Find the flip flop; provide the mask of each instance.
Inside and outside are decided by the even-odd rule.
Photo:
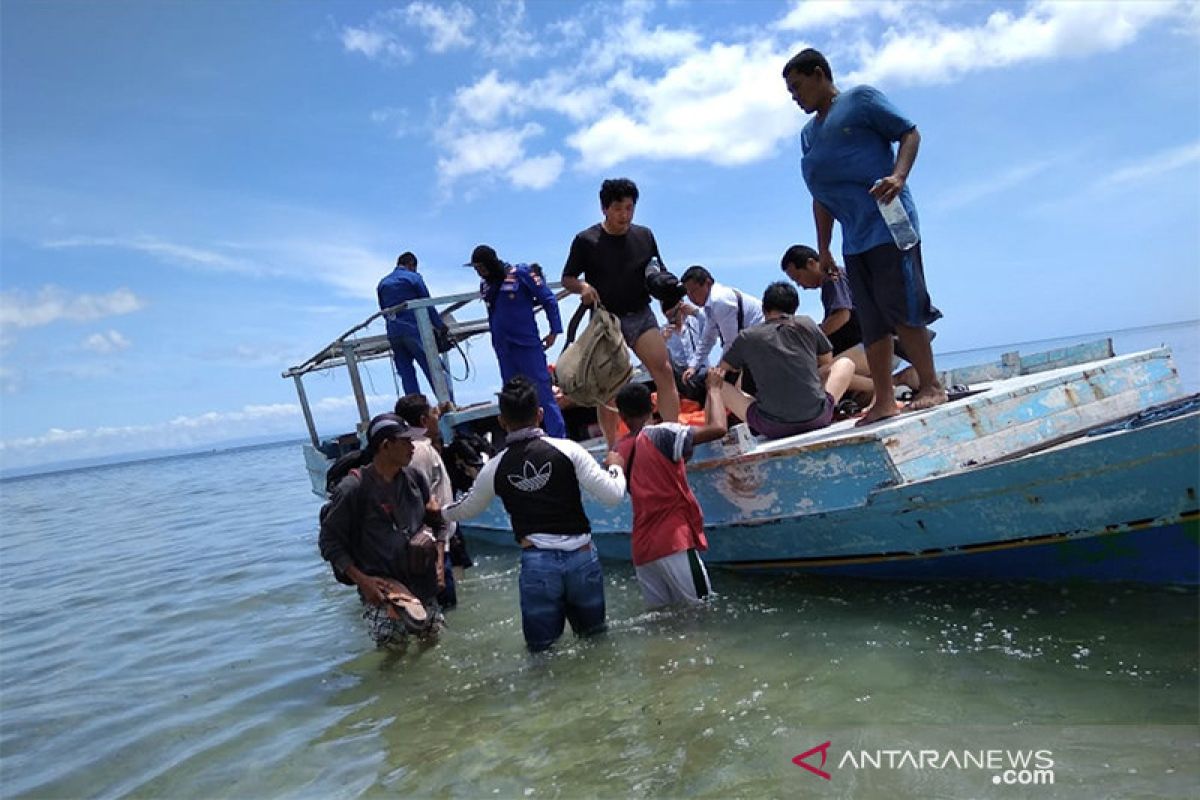
[[[420,600],[405,586],[395,581],[388,581],[388,590],[384,596],[388,603],[387,615],[391,618],[397,620],[403,624],[406,630],[413,633],[420,633],[425,631],[430,627],[432,620],[428,611]]]

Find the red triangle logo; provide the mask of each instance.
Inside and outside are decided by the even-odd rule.
[[[823,770],[806,763],[804,760],[818,752],[821,754],[820,766],[824,768],[827,758],[827,751],[831,744],[831,740],[810,749],[809,750],[794,757],[791,761],[796,765],[801,767],[826,780],[831,780],[831,775]]]

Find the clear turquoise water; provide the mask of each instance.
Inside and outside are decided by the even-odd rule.
[[[606,564],[611,632],[596,641],[563,643],[550,657],[530,658],[521,647],[513,553],[481,551],[440,643],[398,654],[372,650],[359,621],[354,594],[332,581],[315,548],[316,510],[297,447],[272,446],[0,482],[0,795],[7,797],[347,797],[360,796],[533,797],[831,796],[844,797],[1190,797],[1200,785],[1200,627],[1196,592],[1152,588],[1013,585],[905,585],[713,573],[719,596],[709,609],[695,614],[646,614],[628,565]],[[988,769],[836,769],[847,749],[1051,750],[1056,784],[1034,787],[995,785]],[[829,782],[791,764],[792,756],[830,740]]]

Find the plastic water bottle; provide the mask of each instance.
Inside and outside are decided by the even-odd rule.
[[[897,247],[902,251],[906,251],[914,247],[919,242],[919,237],[900,199],[899,193],[891,202],[885,203],[878,199],[876,201],[880,212],[890,232]],[[876,181],[872,188],[879,185],[882,181]]]
[[[648,278],[653,275],[665,271],[658,256],[652,256],[647,263],[644,272],[644,276]]]

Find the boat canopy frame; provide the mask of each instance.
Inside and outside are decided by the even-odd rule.
[[[425,308],[444,306],[438,313],[455,342],[460,343],[490,330],[488,317],[457,321],[452,314],[482,298],[477,291],[410,300],[375,312],[343,333],[303,362],[284,371],[281,377],[291,378],[294,382],[310,440],[314,448],[320,448],[320,439],[303,381],[304,375],[345,366],[348,373],[360,421],[358,432],[364,431],[371,417],[359,370],[359,363],[392,356],[387,334],[358,335],[381,318],[404,311],[418,311]],[[428,314],[418,312],[415,316],[422,350],[430,366],[443,363],[442,355],[438,351],[433,325]],[[441,421],[443,432],[452,431],[455,425],[489,414],[492,403],[483,409],[469,408],[445,412]],[[447,381],[448,373],[445,369],[431,369],[429,377],[438,406],[450,401],[450,387]],[[569,294],[558,282],[548,285],[559,300]]]

